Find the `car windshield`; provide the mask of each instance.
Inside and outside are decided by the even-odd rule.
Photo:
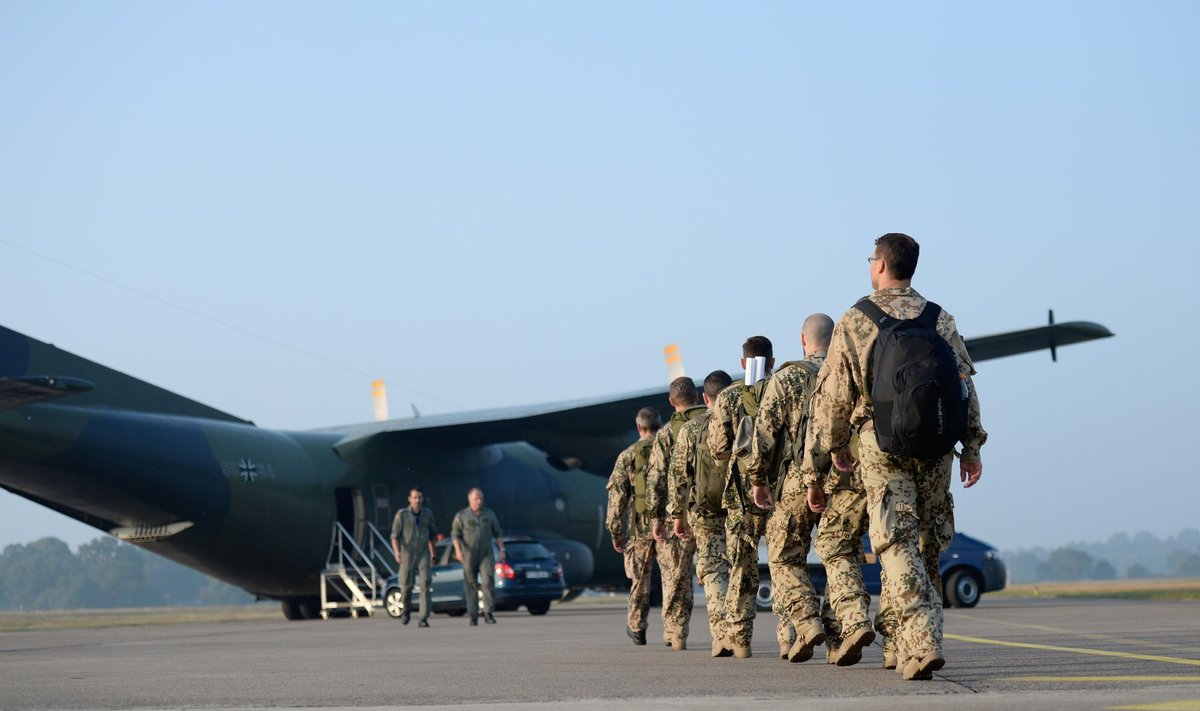
[[[508,560],[512,562],[519,562],[550,558],[553,558],[550,552],[543,546],[539,543],[533,542],[518,542],[515,541],[506,543],[506,555]]]

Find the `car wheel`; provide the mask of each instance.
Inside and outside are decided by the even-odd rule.
[[[401,590],[397,588],[390,588],[385,595],[385,608],[389,616],[396,618],[401,617],[404,611],[404,602],[401,595]]]
[[[533,615],[538,616],[547,614],[550,608],[550,602],[537,602],[527,604],[526,606],[530,614]]]
[[[944,598],[948,605],[953,607],[968,608],[976,606],[981,596],[982,586],[979,576],[972,571],[963,569],[955,571],[947,580]]]
[[[755,603],[757,611],[766,612],[772,610],[773,590],[773,585],[770,577],[762,576],[759,581]]]

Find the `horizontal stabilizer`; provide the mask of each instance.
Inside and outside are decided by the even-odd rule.
[[[148,413],[177,415],[251,424],[246,421],[104,366],[7,328],[0,326],[0,379],[6,381],[14,401],[7,401],[0,392],[0,402],[10,402],[8,409],[64,395],[73,395],[71,404],[83,407],[102,407]],[[48,376],[49,373],[66,373],[71,377]],[[23,402],[14,402],[21,397],[30,398]]]
[[[15,409],[29,404],[58,398],[91,390],[95,385],[82,379],[52,376],[29,376],[25,377],[7,378],[0,377],[0,411]]]
[[[965,345],[974,362],[1047,349],[1053,350],[1062,346],[1114,336],[1108,328],[1092,322],[1075,321],[1044,326],[1040,327],[965,340]]]

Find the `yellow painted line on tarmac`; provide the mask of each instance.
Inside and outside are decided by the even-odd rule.
[[[995,640],[951,634],[944,634],[945,638],[959,641],[1000,646],[1062,652],[1148,661],[1153,661],[1200,667],[1200,660],[1175,657],[1131,653],[1092,649]]]
[[[1003,626],[1042,631],[1069,636],[1102,641],[1129,644],[1134,644],[1144,647],[1170,649],[1180,653],[1200,653],[1200,647],[1185,645],[1111,636],[1103,633],[1079,632],[1063,628],[1032,624],[988,619],[989,623]]]
[[[1180,700],[1166,702],[1109,707],[1115,711],[1200,711],[1200,699],[1193,699],[1191,700]]]
[[[1006,677],[999,680],[1005,681],[1078,683],[1085,682],[1167,682],[1200,683],[1200,676],[1145,675],[1139,676],[1135,675],[1115,676],[1044,676],[1033,675],[1027,676]]]

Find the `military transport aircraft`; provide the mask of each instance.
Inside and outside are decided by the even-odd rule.
[[[385,544],[391,518],[411,487],[420,486],[446,528],[470,487],[480,486],[508,532],[533,535],[554,552],[563,565],[566,582],[576,593],[586,586],[627,587],[620,558],[611,550],[604,528],[606,478],[620,450],[637,437],[632,425],[638,407],[666,405],[665,387],[587,401],[404,419],[302,432],[270,430],[170,392],[0,326],[0,487],[263,598],[279,600],[288,619],[312,618],[327,612],[322,576],[336,550]],[[1107,328],[1087,321],[1051,325],[966,341],[978,361],[1112,336]]]

